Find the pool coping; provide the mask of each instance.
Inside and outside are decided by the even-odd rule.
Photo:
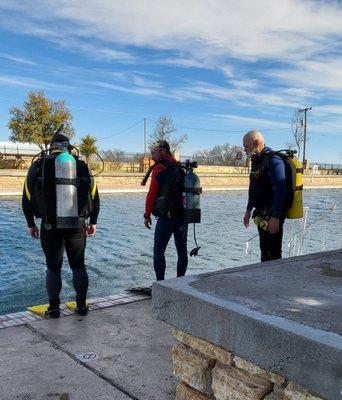
[[[106,308],[144,300],[149,299],[151,297],[142,293],[141,294],[135,293],[119,293],[121,294],[110,295],[103,297],[95,298],[87,300],[89,311],[93,311]],[[27,311],[22,311],[0,315],[0,330],[3,329],[26,324],[31,322],[45,320],[51,318],[47,316],[45,317],[36,314],[30,311],[26,310]],[[61,317],[75,315],[74,311],[67,308],[65,304],[60,304]]]

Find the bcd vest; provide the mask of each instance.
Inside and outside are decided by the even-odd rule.
[[[282,153],[279,151],[274,151],[270,150],[263,153],[261,155],[252,157],[252,170],[250,176],[250,190],[253,200],[253,206],[258,209],[269,209],[273,206],[274,198],[274,188],[269,175],[269,169],[268,164],[270,159],[275,156],[280,157],[283,162],[285,167],[286,187],[286,192],[283,210],[285,216],[290,219],[301,218],[303,214],[302,193],[303,188],[302,181],[302,170],[300,162],[292,155]]]
[[[184,172],[179,164],[175,164],[168,160],[163,160],[158,162],[166,167],[166,169],[160,172],[159,180],[161,179],[159,190],[152,212],[153,216],[172,216],[183,217],[184,212],[183,208],[182,197],[184,185]]]
[[[58,154],[53,154],[38,160],[32,164],[28,179],[28,186],[31,192],[31,206],[33,214],[38,218],[43,218],[50,223],[56,221],[56,188],[57,180],[55,174],[55,159]],[[78,217],[83,218],[89,217],[92,209],[92,203],[90,191],[93,184],[93,178],[90,173],[87,164],[80,160],[76,160],[76,165],[77,177],[73,183],[77,189],[78,213]]]

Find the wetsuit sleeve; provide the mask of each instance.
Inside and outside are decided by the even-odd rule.
[[[30,204],[31,198],[32,182],[33,176],[36,170],[33,165],[32,165],[29,170],[25,180],[24,185],[22,199],[22,208],[27,224],[30,228],[35,226],[34,216],[31,207],[31,202]]]
[[[280,219],[284,213],[284,208],[286,193],[286,183],[285,166],[283,161],[279,156],[275,156],[270,159],[268,164],[269,168],[269,174],[273,185],[275,190],[274,207],[273,206],[272,217]]]
[[[153,169],[151,180],[151,181],[148,192],[146,197],[145,208],[144,218],[149,218],[152,212],[159,190],[160,185],[158,181],[158,174],[166,168],[163,165],[159,164]]]
[[[248,197],[248,201],[246,210],[248,211],[252,211],[253,207],[252,198],[251,187],[251,183],[249,186]]]
[[[96,225],[100,209],[100,201],[97,184],[94,178],[91,173],[91,185],[90,192],[92,203],[92,210],[90,216],[90,221],[89,221],[91,225]]]

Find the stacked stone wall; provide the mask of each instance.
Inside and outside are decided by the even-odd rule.
[[[200,339],[175,329],[173,334],[177,341],[174,347],[172,356],[174,368],[174,374],[180,381],[177,387],[176,400],[323,400],[304,388],[280,375],[266,370],[226,350]]]

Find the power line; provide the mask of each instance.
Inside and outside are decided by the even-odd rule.
[[[226,133],[230,134],[231,133],[237,133],[241,134],[243,133],[243,129],[238,130],[234,130],[220,129],[211,129],[205,128],[191,127],[182,125],[178,125],[176,126],[182,128],[187,129],[200,131],[217,132]],[[263,132],[280,131],[286,130],[290,130],[290,128],[275,128],[273,129],[262,129]],[[151,121],[156,122],[158,121],[150,118],[148,118]]]
[[[132,125],[114,134],[109,135],[101,138],[97,139],[99,141],[113,137],[119,136],[120,135],[128,131],[138,125],[144,121],[144,119],[142,119]]]

